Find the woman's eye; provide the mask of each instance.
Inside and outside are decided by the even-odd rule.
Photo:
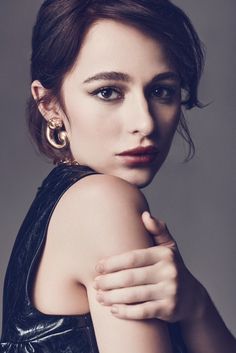
[[[159,86],[161,87],[155,87],[152,91],[152,97],[153,95],[155,99],[156,98],[162,100],[166,102],[169,102],[173,100],[176,94],[176,89],[173,87],[165,87]]]
[[[117,88],[109,87],[103,87],[105,88],[101,88],[92,93],[92,95],[94,95],[101,99],[105,101],[112,101],[117,100],[122,98],[122,94],[121,93]]]
[[[107,87],[99,88],[90,94],[97,97],[101,100],[105,102],[111,102],[120,100],[124,98],[122,93],[121,90],[116,87],[113,87],[109,86]],[[157,86],[152,89],[150,94],[152,98],[156,99],[164,103],[171,103],[175,97],[176,95],[177,89],[174,87],[161,86]]]

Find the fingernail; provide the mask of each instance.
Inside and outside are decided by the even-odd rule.
[[[93,283],[93,287],[94,289],[98,289],[98,285],[97,281],[94,281]]]
[[[96,289],[100,288],[99,287],[99,280],[101,277],[102,276],[97,276],[94,280],[93,287]]]
[[[99,275],[100,276],[96,276],[95,279],[95,281],[97,281],[103,277]]]
[[[119,311],[117,306],[112,306],[111,311],[112,314],[117,314],[118,312]]]
[[[99,273],[105,272],[104,271],[104,265],[102,263],[98,263],[95,268],[95,270]]]
[[[105,301],[103,299],[102,292],[100,291],[98,291],[96,295],[97,302],[98,300],[100,304],[101,302],[101,304]]]

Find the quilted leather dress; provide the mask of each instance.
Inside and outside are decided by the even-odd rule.
[[[0,353],[99,353],[92,321],[90,313],[79,315],[53,315],[43,314],[34,307],[30,299],[30,293],[34,277],[40,257],[45,243],[48,224],[53,211],[58,202],[67,189],[77,181],[85,176],[93,174],[101,174],[86,166],[70,166],[62,164],[54,168],[44,181],[39,189],[33,202],[18,233],[10,258],[5,277],[3,299],[3,309],[2,332],[0,347]],[[186,353],[185,347],[182,341],[178,323],[168,325],[173,345],[174,353]]]

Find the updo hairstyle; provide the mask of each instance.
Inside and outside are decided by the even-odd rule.
[[[110,19],[131,25],[161,43],[180,77],[182,90],[185,94],[181,104],[187,109],[191,109],[196,106],[201,107],[198,97],[198,86],[204,63],[204,52],[202,44],[190,20],[182,10],[167,0],[56,0],[45,0],[38,13],[36,22],[33,31],[32,42],[31,75],[32,81],[38,80],[49,92],[37,102],[31,97],[28,102],[28,126],[32,137],[40,152],[56,162],[71,157],[69,147],[59,150],[52,147],[48,142],[45,135],[46,121],[38,110],[38,103],[43,102],[48,103],[55,98],[60,103],[62,102],[60,93],[63,79],[73,66],[75,62],[86,34],[94,22],[103,19]],[[195,150],[184,115],[182,113],[177,130],[188,143],[189,149],[186,161],[193,157]]]

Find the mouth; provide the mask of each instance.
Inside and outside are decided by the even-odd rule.
[[[158,152],[158,148],[157,147],[153,145],[148,145],[150,146],[139,146],[135,148],[124,151],[118,155],[129,155],[127,156],[133,155],[131,156],[136,155],[141,156],[145,155],[156,154]]]
[[[146,153],[131,155],[133,154],[118,155],[126,165],[131,166],[136,166],[140,165],[142,166],[146,166],[150,165],[155,162],[158,155],[157,151],[156,153]]]

